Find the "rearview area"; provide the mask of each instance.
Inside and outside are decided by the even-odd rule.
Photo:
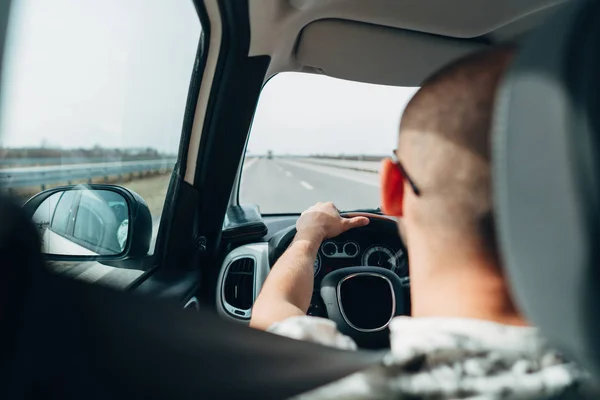
[[[278,214],[299,213],[319,201],[333,201],[340,210],[371,209],[379,207],[379,182],[378,171],[381,160],[390,154],[396,146],[400,117],[406,104],[418,88],[386,86],[348,81],[321,75],[289,72],[276,75],[267,82],[261,94],[250,134],[242,171],[239,195],[239,204],[250,203],[258,204],[262,214]]]
[[[83,256],[94,255],[117,255],[124,251],[129,231],[129,206],[125,198],[116,191],[87,189],[82,186],[80,190],[65,190],[58,191],[44,200],[37,209],[32,218],[38,228],[42,242],[42,252],[46,254]]]

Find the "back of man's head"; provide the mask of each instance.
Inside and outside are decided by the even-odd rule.
[[[500,80],[515,50],[514,45],[504,45],[467,56],[447,66],[426,80],[407,106],[401,120],[399,143],[399,157],[408,174],[419,188],[421,195],[411,197],[412,201],[407,199],[405,217],[410,218],[413,223],[434,232],[439,231],[463,241],[475,241],[497,257],[493,223],[490,160],[490,133],[495,93]]]

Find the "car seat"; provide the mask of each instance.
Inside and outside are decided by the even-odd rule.
[[[599,256],[600,196],[600,1],[572,1],[552,19],[548,21],[523,43],[498,93],[493,142],[493,173],[498,233],[502,254],[517,302],[530,320],[541,328],[545,335],[600,378],[600,260]]]

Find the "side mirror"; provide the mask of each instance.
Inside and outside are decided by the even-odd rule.
[[[69,185],[42,191],[27,201],[23,207],[26,213],[38,227],[42,241],[42,251],[50,260],[99,260],[120,260],[143,257],[148,254],[152,233],[152,221],[151,214],[145,201],[136,193],[128,189],[113,185],[91,184],[89,185]]]

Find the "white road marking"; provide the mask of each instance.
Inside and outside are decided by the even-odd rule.
[[[286,176],[291,177],[293,174],[289,171],[285,171]]]
[[[339,168],[295,161],[281,159],[280,162],[297,167],[344,179],[372,186],[380,187],[378,174],[366,172],[362,172],[351,170],[346,170]]]
[[[251,158],[253,159],[245,160],[244,159],[243,170],[244,171],[245,171],[250,167],[255,164],[258,159],[259,158]]]
[[[308,183],[304,181],[300,181],[300,184],[305,188],[308,190],[313,190],[313,186],[312,186]]]

